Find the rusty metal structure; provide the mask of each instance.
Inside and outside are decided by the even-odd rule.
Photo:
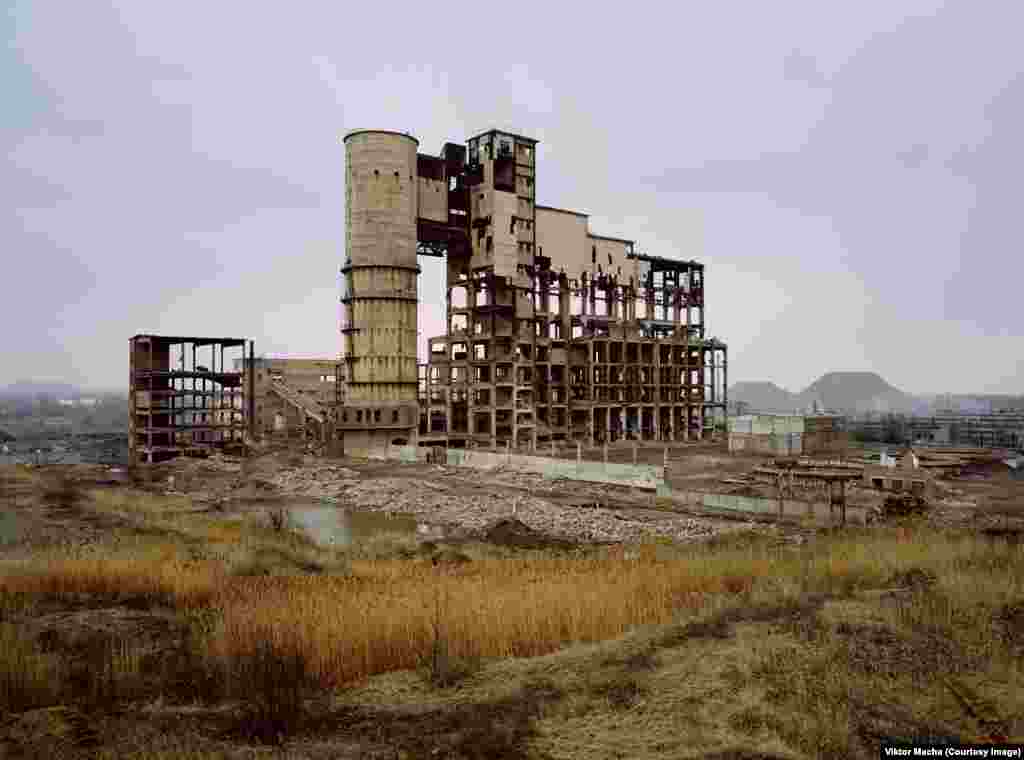
[[[245,358],[246,340],[238,338],[182,337],[149,335],[136,335],[130,339],[129,418],[129,448],[131,464],[162,462],[184,454],[206,455],[212,450],[241,450],[249,430],[251,394],[246,391],[241,368],[235,369],[237,361]]]
[[[590,443],[621,440],[680,441],[706,439],[726,417],[727,345],[707,334],[705,323],[705,269],[701,263],[641,253],[633,241],[593,234],[586,214],[536,204],[536,139],[494,129],[470,138],[466,145],[446,143],[438,156],[419,153],[416,138],[398,132],[359,130],[346,135],[346,256],[343,274],[345,401],[338,409],[335,428],[346,449],[370,448],[397,441],[472,446],[533,446],[540,441],[579,440]],[[417,254],[446,258],[446,334],[430,338],[428,362],[416,365]]]

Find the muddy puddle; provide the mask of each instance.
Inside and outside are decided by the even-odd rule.
[[[322,545],[337,546],[349,546],[385,534],[395,534],[435,539],[444,537],[437,527],[424,524],[413,514],[363,511],[353,511],[339,506],[314,502],[298,502],[287,505],[291,525]]]
[[[0,510],[0,546],[15,543],[20,539],[22,531],[16,514],[11,510]]]

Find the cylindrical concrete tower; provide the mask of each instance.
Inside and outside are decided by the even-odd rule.
[[[345,135],[346,159],[346,256],[343,269],[345,314],[343,325],[347,390],[346,411],[347,417],[346,448],[377,447],[399,437],[412,442],[418,429],[417,370],[417,156],[418,140],[407,134],[378,130],[356,130]],[[352,426],[367,432],[358,434]]]

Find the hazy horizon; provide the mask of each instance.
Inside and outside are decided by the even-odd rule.
[[[31,383],[74,386],[81,393],[110,394],[114,393],[126,395],[128,391],[127,382],[122,386],[92,386],[84,385],[78,386],[58,378],[21,378],[11,383],[0,387],[0,392],[11,386],[26,383]],[[1024,396],[1020,393],[995,393],[948,391],[919,391],[896,387],[900,391],[919,399],[935,398],[949,395],[962,397],[1001,396]],[[814,383],[814,380],[798,388],[787,387],[770,380],[744,380],[730,382],[728,387],[732,388],[739,383],[772,383],[781,390],[797,395],[807,390]],[[823,372],[816,380],[828,373]],[[307,358],[305,357],[283,357],[287,358]]]
[[[0,386],[37,377],[113,391],[128,386],[128,339],[132,334],[235,335],[255,340],[257,353],[333,357],[340,351],[338,270],[344,255],[343,132],[360,127],[412,131],[426,154],[495,124],[538,138],[537,203],[588,212],[594,233],[636,240],[641,251],[701,261],[706,265],[707,327],[729,345],[729,382],[770,380],[785,389],[803,389],[828,371],[872,371],[908,394],[1019,393],[1024,379],[1024,337],[1015,325],[1017,292],[1024,277],[1018,203],[1024,167],[1024,49],[1017,41],[1024,5],[928,2],[831,4],[797,1],[736,7],[691,3],[587,9],[544,4],[544,24],[531,25],[528,64],[495,55],[476,6],[458,3],[440,15],[392,6],[94,3],[21,0],[3,16],[3,155],[0,244],[15,268],[0,306],[3,334]],[[421,257],[420,347],[443,330],[443,262]],[[424,42],[440,37],[461,43],[426,48]],[[516,11],[533,18],[530,3]]]

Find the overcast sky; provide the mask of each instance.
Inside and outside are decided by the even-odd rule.
[[[338,354],[338,270],[343,257],[343,132],[366,127],[410,131],[426,153],[490,127],[512,128],[539,139],[537,202],[589,212],[592,232],[637,240],[639,249],[656,255],[701,258],[707,265],[708,328],[730,344],[729,380],[771,380],[798,391],[828,370],[872,370],[907,392],[1021,392],[1024,378],[1022,208],[1024,173],[1024,5],[1019,2],[702,2],[587,4],[284,3],[26,0],[7,4],[0,64],[0,197],[0,385],[23,378],[60,379],[92,386],[127,388],[127,338],[138,332],[248,337],[267,355],[317,356]],[[420,340],[443,331],[442,266],[422,259]]]

